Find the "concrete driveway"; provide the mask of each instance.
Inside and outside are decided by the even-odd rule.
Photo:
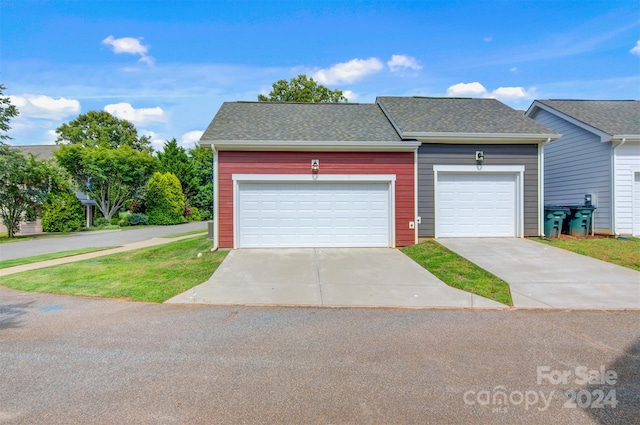
[[[367,306],[507,308],[506,305],[448,286],[398,250],[385,248],[309,248],[305,249],[251,249],[231,251],[210,280],[167,301],[171,303],[225,304],[238,305],[298,305],[321,306]]]
[[[640,273],[626,268],[526,239],[506,238],[438,238],[439,243],[509,283],[511,290],[514,307],[537,308],[640,308]]]

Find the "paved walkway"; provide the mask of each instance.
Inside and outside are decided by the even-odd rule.
[[[640,308],[640,273],[633,270],[537,242],[525,239],[507,238],[439,238],[438,242],[504,280],[510,285],[514,307],[535,308],[608,308],[617,309]]]
[[[167,301],[171,303],[223,304],[234,305],[298,305],[321,306],[369,306],[493,308],[509,308],[506,305],[448,286],[398,250],[385,248],[307,248],[303,249],[248,249],[231,251],[209,280]]]
[[[164,237],[196,230],[207,230],[207,222],[191,222],[182,224],[169,226],[145,226],[137,228],[128,228],[113,230],[91,231],[73,233],[67,236],[54,235],[50,236],[43,234],[29,240],[0,244],[0,260],[8,260],[58,252],[94,247],[108,247],[121,246],[138,242],[142,242],[153,238]]]
[[[161,245],[184,239],[204,235],[202,233],[169,238],[153,238],[143,241],[126,244],[122,246],[114,248],[77,255],[17,266],[0,269],[0,277],[9,275],[25,271],[32,270],[69,263],[90,259],[107,255],[129,251],[137,249]]]

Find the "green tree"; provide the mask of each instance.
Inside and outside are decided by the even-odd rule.
[[[193,161],[187,154],[186,149],[178,145],[176,139],[174,138],[169,141],[166,141],[162,152],[158,152],[157,156],[159,160],[159,171],[165,173],[173,173],[179,179],[183,193],[187,202],[195,195],[197,189],[194,185],[194,165]]]
[[[189,150],[189,155],[193,163],[193,185],[196,189],[195,194],[189,200],[190,206],[198,208],[202,219],[207,220],[212,218],[213,198],[213,153],[212,149],[198,146]]]
[[[27,157],[4,143],[0,141],[0,217],[7,229],[9,238],[13,238],[20,229],[20,223],[25,212],[42,203],[46,196],[48,188],[48,173],[45,164],[37,160],[31,154]]]
[[[13,105],[11,103],[9,98],[4,96],[4,90],[7,88],[2,84],[0,82],[0,141],[10,139],[12,138],[6,134],[10,128],[9,123],[11,119],[19,115],[18,109]]]
[[[148,182],[146,191],[145,202],[149,224],[164,225],[179,224],[184,222],[185,203],[179,180],[174,174],[155,172]]]
[[[134,150],[131,146],[121,146],[115,149],[102,146],[98,147],[85,147],[80,144],[64,145],[58,150],[54,154],[61,167],[68,171],[78,185],[91,199],[95,201],[98,208],[107,221],[121,208],[125,201],[136,196],[145,184],[157,165],[156,158],[147,152]]]
[[[58,135],[56,140],[56,144],[64,144],[79,145],[85,147],[102,147],[114,149],[123,146],[128,146],[137,151],[152,153],[152,149],[150,141],[148,137],[144,136],[139,137],[135,126],[127,120],[119,119],[105,111],[89,111],[88,113],[79,115],[76,119],[62,125],[55,130]]]
[[[258,100],[264,102],[296,102],[319,103],[336,103],[348,101],[341,90],[332,90],[316,82],[313,78],[309,78],[304,74],[300,74],[289,81],[282,79],[272,84],[272,89],[268,97],[261,94],[258,96]]]

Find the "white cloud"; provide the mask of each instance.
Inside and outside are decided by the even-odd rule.
[[[501,100],[516,100],[523,99],[534,98],[535,96],[532,88],[531,92],[527,91],[523,87],[500,87],[492,91],[490,97],[494,97]]]
[[[387,63],[388,66],[391,72],[398,72],[405,69],[419,70],[423,68],[417,61],[414,57],[403,55],[392,55],[391,59]]]
[[[350,90],[343,90],[343,95],[351,102],[355,101],[358,97],[358,95],[352,91]]]
[[[188,149],[193,148],[200,139],[204,131],[197,130],[193,130],[183,134],[181,137],[180,142],[183,147]]]
[[[501,100],[510,101],[525,99],[530,99],[535,97],[535,89],[526,90],[525,88],[519,86],[513,87],[500,87],[490,92],[479,82],[473,82],[471,83],[460,83],[450,86],[447,90],[447,96],[452,97],[471,97],[494,98]]]
[[[153,131],[147,130],[143,130],[139,133],[144,136],[147,136],[150,140],[151,145],[155,152],[156,151],[163,151],[163,148],[166,141],[165,139],[161,138],[159,134]]]
[[[636,44],[629,52],[635,55],[639,55],[640,57],[640,40],[638,40]]]
[[[312,77],[322,84],[352,83],[370,74],[377,73],[383,68],[383,64],[376,58],[373,57],[368,59],[353,59],[347,62],[337,64],[327,69],[319,69]]]
[[[26,94],[22,95],[12,95],[8,96],[12,104],[18,108],[21,117],[26,118],[39,118],[44,119],[59,120],[72,115],[79,113],[80,109],[80,104],[78,100],[65,98],[61,97],[56,99],[45,95],[39,95]]]
[[[489,37],[485,37],[484,36],[483,41],[488,43],[491,42],[492,42],[493,38],[493,36],[487,36]]]
[[[450,86],[447,90],[447,96],[452,97],[475,96],[482,96],[486,95],[487,91],[485,87],[481,83],[477,82],[473,82],[471,83],[460,83]]]
[[[518,70],[518,68],[517,67],[513,67],[508,70],[511,72],[517,72]]]
[[[133,108],[131,104],[127,103],[118,103],[116,104],[108,104],[103,109],[118,118],[127,120],[137,125],[141,125],[152,122],[163,122],[167,120],[164,112],[160,107],[148,108],[141,108],[137,109]]]
[[[110,46],[115,54],[119,54],[123,53],[137,55],[141,56],[138,62],[146,63],[148,65],[153,65],[154,61],[154,58],[148,55],[149,46],[141,44],[141,39],[126,37],[116,39],[111,35],[102,40],[102,44]]]

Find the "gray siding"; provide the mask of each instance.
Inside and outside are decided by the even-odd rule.
[[[612,233],[611,198],[611,147],[609,143],[602,143],[599,137],[544,110],[539,110],[532,118],[563,136],[559,139],[546,145],[544,149],[544,197],[545,204],[561,205],[583,204],[585,194],[590,193],[595,195],[596,211],[594,215],[596,232],[601,233]]]
[[[418,232],[420,237],[433,237],[435,233],[434,210],[434,180],[433,165],[475,165],[475,151],[480,150],[484,151],[485,157],[484,165],[524,165],[525,169],[524,178],[524,230],[525,236],[538,236],[538,145],[493,145],[465,144],[461,145],[449,144],[422,144],[418,151],[418,213],[422,222],[419,226]]]

